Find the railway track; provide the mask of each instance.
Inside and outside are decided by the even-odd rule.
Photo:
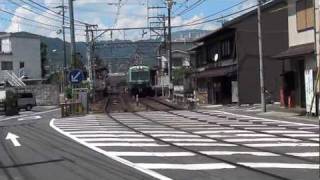
[[[261,148],[248,146],[240,143],[226,141],[219,138],[215,138],[205,135],[196,133],[176,126],[163,123],[154,120],[149,117],[140,114],[136,112],[132,112],[133,115],[138,116],[151,123],[165,127],[174,130],[186,133],[192,135],[202,137],[200,138],[210,139],[219,143],[223,143],[230,144],[249,149],[264,153],[270,153],[275,154],[279,156],[291,159],[311,163],[317,163],[319,161],[287,154],[273,150],[268,150]],[[177,145],[171,142],[153,136],[138,129],[118,120],[108,113],[107,114],[109,117],[119,124],[131,130],[160,142],[182,150],[202,156],[211,159],[216,160],[233,165],[239,167],[275,178],[276,179],[289,179],[280,175],[264,171],[248,166],[226,159],[211,155],[205,154],[193,149],[182,146]],[[177,108],[153,99],[151,98],[145,98],[140,102],[151,110],[158,111],[163,111],[168,114],[177,116],[191,120],[201,123],[218,125],[224,127],[233,128],[239,130],[245,130],[240,127],[235,127],[228,125],[222,125],[217,123],[213,123],[208,121],[204,121],[200,119],[189,117],[176,112],[182,112],[180,111],[172,111],[177,109]],[[289,137],[278,134],[268,133],[256,130],[252,130],[252,132],[261,134],[274,135],[278,137],[283,137],[291,139],[301,140],[305,140],[305,139]],[[206,115],[217,118],[223,118],[223,120],[227,119],[231,122],[232,118],[223,116],[220,113],[219,117],[213,115],[209,115],[206,113],[193,111],[193,113],[204,115]],[[308,142],[313,142],[312,140]]]
[[[244,128],[221,123],[204,120],[203,121],[204,118],[199,119],[195,117],[191,117],[184,115],[184,111],[180,111],[182,113],[178,113],[179,111],[164,111],[167,113],[191,120],[196,122],[209,124],[214,125],[218,125],[222,127],[231,128],[237,130],[246,131],[250,131],[255,133],[268,135],[277,137],[290,139],[302,141],[305,141],[313,143],[320,143],[317,141],[311,140],[303,138],[287,136],[281,134],[271,133],[265,132],[261,130],[249,130]],[[191,131],[178,127],[161,123],[157,121],[153,121],[153,122],[176,130],[185,132],[193,135],[197,135],[203,137],[203,138],[207,138],[223,143],[231,143],[235,145],[255,150],[267,152],[287,157],[297,159],[308,162],[314,163],[318,163],[320,161],[316,160],[313,160],[283,153],[269,150],[267,151],[266,150],[261,148],[244,145],[240,143],[231,142],[227,141],[217,138],[213,138],[206,135],[201,134],[197,134]],[[200,113],[201,114],[206,115],[220,119],[220,121],[224,121],[225,120],[231,122],[237,120],[234,118],[232,118],[225,115],[219,114],[214,114],[216,115],[205,113]],[[158,101],[153,99],[150,99],[160,104],[163,104]],[[200,112],[196,111],[190,111],[194,113],[198,113]],[[136,114],[143,118],[147,118],[145,117],[140,115],[140,114]],[[155,108],[152,110],[155,110],[160,111],[160,110]],[[173,107],[171,106],[172,110],[174,110]],[[270,127],[274,127],[276,126],[272,126]]]

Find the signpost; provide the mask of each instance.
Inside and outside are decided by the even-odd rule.
[[[84,75],[82,71],[80,70],[72,70],[69,74],[69,82],[70,80],[71,84],[75,85],[73,84],[80,84],[84,79]]]

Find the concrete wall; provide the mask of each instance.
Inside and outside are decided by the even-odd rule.
[[[288,22],[289,42],[289,46],[291,47],[304,44],[310,43],[314,42],[314,33],[313,29],[311,29],[304,31],[298,32],[297,27],[296,5],[296,1],[298,0],[288,0]]]
[[[32,85],[26,87],[27,91],[31,91],[35,95],[37,103],[37,105],[58,105],[59,103],[59,87],[54,85]]]
[[[12,61],[13,63],[13,70],[18,76],[20,67],[20,62],[24,62],[25,66],[24,70],[26,75],[28,75],[29,78],[34,79],[40,79],[41,77],[41,64],[40,43],[40,39],[33,38],[11,37],[10,38],[12,49],[12,54],[4,55],[0,55],[0,61]]]

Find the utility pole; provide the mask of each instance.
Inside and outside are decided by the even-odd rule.
[[[60,6],[54,7],[57,8],[61,8],[62,20],[62,29],[63,41],[63,45],[64,61],[64,67],[63,65],[64,69],[63,68],[64,75],[64,85],[67,85],[67,72],[66,74],[67,68],[67,62],[66,47],[65,30],[65,8],[66,10],[67,6],[65,6],[65,4],[64,0],[62,0],[62,5]]]
[[[73,0],[68,0],[69,4],[69,9],[70,25],[70,32],[71,44],[70,48],[71,52],[71,68],[75,68],[74,65],[75,67],[76,57],[76,53],[75,36],[74,19],[74,13],[73,4]]]
[[[171,12],[173,4],[174,3],[173,0],[167,0],[168,10],[168,52],[169,57],[168,60],[168,67],[169,83],[169,97],[171,97],[172,81],[173,80],[172,75],[172,42],[171,25]]]
[[[259,67],[260,75],[260,80],[261,96],[261,100],[262,112],[266,112],[267,111],[266,107],[265,96],[265,91],[264,74],[264,67],[263,54],[262,37],[261,20],[261,7],[263,3],[263,1],[262,0],[258,0],[257,18],[258,20],[258,32],[259,50],[259,59],[260,69]]]
[[[92,90],[93,101],[95,101],[95,62],[94,51],[95,43],[94,30],[91,28],[97,27],[96,25],[92,25],[86,24],[86,37],[87,49],[88,67],[90,83]]]

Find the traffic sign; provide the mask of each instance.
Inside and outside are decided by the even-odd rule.
[[[81,83],[84,79],[84,75],[82,71],[80,70],[72,70],[69,74],[69,81],[73,84],[77,84]]]

